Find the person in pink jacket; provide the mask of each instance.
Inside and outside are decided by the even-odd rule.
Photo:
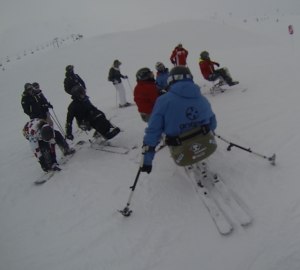
[[[186,60],[188,55],[188,51],[185,49],[183,47],[181,43],[179,43],[175,48],[172,53],[170,59],[170,60],[174,66],[178,66],[180,65],[185,66],[187,65]]]

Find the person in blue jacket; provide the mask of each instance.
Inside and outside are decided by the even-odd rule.
[[[145,149],[143,166],[141,166],[141,171],[149,174],[152,169],[152,163],[155,153],[155,148],[158,143],[162,133],[166,133],[166,142],[172,154],[171,148],[176,149],[181,147],[185,147],[186,142],[193,141],[190,145],[186,146],[191,148],[194,151],[188,155],[192,155],[191,163],[199,162],[198,156],[202,155],[204,149],[197,149],[201,151],[197,153],[195,144],[200,145],[202,144],[195,142],[194,138],[198,139],[198,137],[208,138],[206,144],[214,145],[213,153],[216,149],[216,145],[213,134],[217,126],[216,118],[207,99],[201,95],[199,86],[194,83],[192,75],[188,67],[181,66],[176,66],[169,71],[168,83],[170,87],[168,92],[157,99],[149,120],[144,139],[144,145]],[[180,164],[182,153],[176,159],[173,157],[176,164],[180,166],[187,166]]]
[[[159,93],[160,95],[165,93],[167,92],[169,87],[167,81],[169,74],[169,69],[165,67],[163,63],[161,62],[157,62],[155,65],[155,67],[157,71],[156,78],[156,82],[155,82],[157,89],[158,87]]]

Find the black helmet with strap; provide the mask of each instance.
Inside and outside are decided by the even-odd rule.
[[[85,94],[85,90],[81,85],[77,85],[73,87],[71,91],[71,95],[75,97],[79,97],[80,94],[84,92]]]
[[[209,53],[207,51],[203,51],[200,53],[200,57],[203,59],[208,59],[209,57]]]
[[[145,67],[146,68],[142,68],[137,71],[136,76],[137,81],[145,81],[149,80],[150,77],[149,76],[150,72],[151,74],[152,72],[149,68]]]
[[[182,80],[186,78],[191,79],[193,79],[193,77],[189,69],[190,68],[188,68],[184,66],[177,66],[175,67],[174,67],[170,70],[167,82],[168,82],[168,85],[170,85],[180,80]]]

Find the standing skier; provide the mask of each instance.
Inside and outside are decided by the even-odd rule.
[[[145,67],[138,70],[136,74],[137,84],[134,90],[134,100],[136,103],[140,114],[142,119],[144,122],[148,122],[154,106],[157,98],[159,97],[158,90],[155,84],[154,74],[153,73],[149,68]]]
[[[24,86],[24,91],[21,97],[21,104],[24,111],[24,113],[28,115],[30,119],[38,118],[42,119],[46,119],[47,117],[46,113],[43,108],[38,98],[34,93],[32,84],[28,83],[27,82]]]
[[[214,65],[215,65],[219,67],[219,63],[210,60],[209,54],[207,51],[203,51],[200,55],[199,64],[200,69],[202,74],[204,78],[205,79],[209,81],[214,81],[220,77],[230,86],[235,85],[239,83],[238,81],[233,81],[229,72],[227,68],[221,68],[216,70],[214,69]]]
[[[169,147],[171,155],[176,165],[181,166],[187,166],[196,163],[212,154],[216,149],[217,146],[212,132],[215,130],[217,125],[216,118],[207,99],[201,95],[199,87],[193,81],[193,76],[188,68],[181,66],[177,66],[170,70],[168,81],[170,88],[168,92],[157,100],[150,118],[144,139],[144,150],[145,148],[144,163],[140,171],[150,173],[152,169],[152,163],[155,153],[155,149],[162,133],[166,133],[166,143]]]
[[[34,91],[34,92],[40,103],[42,107],[46,114],[46,120],[49,124],[49,125],[53,127],[53,121],[51,119],[49,111],[49,108],[53,109],[53,107],[50,102],[48,102],[41,90],[39,84],[37,82],[33,82],[32,84]]]
[[[85,89],[81,86],[75,86],[72,90],[72,97],[73,101],[69,104],[66,123],[66,138],[70,140],[74,140],[74,136],[72,134],[72,122],[75,117],[79,127],[83,130],[91,130],[93,127],[96,131],[94,134],[95,137],[98,131],[105,140],[109,140],[116,136],[120,131],[119,127],[115,127],[106,119],[105,114],[94,106],[92,104],[89,99],[86,95]]]
[[[24,127],[23,131],[23,135],[29,140],[30,146],[35,156],[38,160],[40,164],[42,169],[47,172],[54,170],[58,170],[55,150],[55,146],[56,142],[62,151],[64,155],[70,155],[75,153],[75,149],[69,148],[69,146],[60,133],[52,128],[45,120],[36,118],[29,121]]]
[[[168,67],[167,69],[162,62],[157,62],[155,65],[155,67],[157,71],[156,77],[156,81],[155,83],[158,89],[159,89],[159,93],[160,95],[168,91],[169,86],[168,85],[167,81],[169,73]]]
[[[81,79],[79,75],[74,73],[74,66],[72,65],[68,65],[65,69],[66,71],[65,76],[66,76],[64,80],[64,86],[65,92],[71,95],[72,95],[71,91],[73,87],[78,85],[82,86],[86,91],[86,87],[84,81]]]
[[[119,60],[115,60],[113,63],[113,66],[110,68],[109,73],[108,80],[112,82],[115,87],[116,90],[119,94],[119,107],[121,108],[129,106],[130,105],[132,105],[126,101],[126,96],[125,89],[122,82],[121,78],[124,79],[128,79],[128,76],[125,76],[121,74],[120,69],[120,65],[122,64]]]
[[[185,66],[187,65],[186,60],[188,55],[188,51],[185,49],[183,47],[181,43],[179,43],[174,49],[171,55],[170,60],[174,66],[178,66],[180,65]]]

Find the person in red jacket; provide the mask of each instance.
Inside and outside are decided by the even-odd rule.
[[[205,79],[209,81],[214,81],[220,77],[230,86],[235,85],[239,83],[238,81],[233,81],[229,72],[227,68],[222,68],[215,70],[214,67],[215,64],[218,68],[220,66],[219,63],[210,60],[209,54],[207,51],[203,51],[200,55],[199,64],[200,69],[202,74],[204,78]]]
[[[185,49],[183,47],[181,43],[179,43],[175,48],[172,53],[170,59],[170,60],[174,66],[178,66],[180,65],[185,66],[187,65],[186,60],[188,55],[188,51]]]
[[[158,89],[155,84],[154,74],[153,73],[149,68],[145,67],[138,70],[136,74],[137,84],[134,89],[134,100],[136,103],[140,114],[142,119],[144,122],[148,122],[154,106],[157,98],[159,97]]]

